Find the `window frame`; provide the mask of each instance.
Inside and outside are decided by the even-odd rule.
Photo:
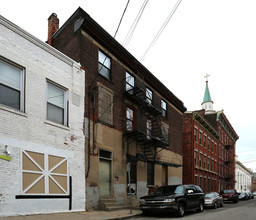
[[[47,79],[46,82],[46,120],[68,127],[68,89],[52,81]],[[48,99],[49,85],[63,91],[63,123],[60,123],[56,121],[49,119],[48,114]],[[49,103],[52,105],[55,105],[51,103]],[[58,107],[60,108],[59,105]]]
[[[126,71],[125,75],[126,73],[125,77],[126,75],[126,78],[125,91],[129,91],[133,89],[134,89],[135,85],[135,78],[130,72]],[[133,78],[133,84],[130,84],[130,82],[126,80],[130,77],[132,80]],[[129,89],[127,87],[128,85]],[[130,76],[127,76],[128,75]]]
[[[167,102],[162,99],[161,100],[161,107],[162,117],[168,118],[167,117]],[[163,104],[165,104],[165,109],[163,105]]]
[[[152,139],[153,135],[153,123],[152,119],[148,118],[146,120],[146,137],[148,140]],[[148,124],[149,125],[148,123],[149,121],[151,126],[149,128]]]
[[[125,114],[126,125],[125,129],[127,132],[131,132],[135,130],[136,128],[136,109],[132,108],[132,107],[127,105],[126,108],[126,114],[125,112],[126,116]],[[132,120],[128,119],[127,116],[127,111],[128,109],[132,110],[133,114],[133,116]],[[127,129],[127,122],[130,121],[132,122],[132,129],[130,130]]]
[[[4,63],[6,65],[12,67],[10,68],[18,69],[20,72],[20,80],[19,84],[20,88],[18,89],[4,83],[5,82],[0,82],[0,84],[11,89],[19,92],[19,108],[16,108],[6,104],[2,103],[0,103],[0,105],[6,106],[7,107],[18,111],[25,112],[25,68],[18,64],[5,58],[1,56],[0,57],[0,62]]]
[[[153,92],[150,88],[146,87],[145,96],[146,94],[146,102],[151,105],[153,105]],[[151,97],[147,94],[150,94],[151,93]]]
[[[111,80],[111,71],[112,61],[110,57],[105,53],[101,50],[98,50],[98,73],[105,78],[109,80]],[[108,74],[107,76],[101,72],[102,67],[106,68],[108,70]],[[104,58],[103,64],[102,61],[101,63],[99,58],[101,53],[102,55],[106,56]],[[105,61],[108,59],[110,64],[109,66],[105,65]]]

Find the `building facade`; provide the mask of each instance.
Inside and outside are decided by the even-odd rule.
[[[239,193],[244,192],[252,192],[253,190],[253,172],[249,169],[244,166],[240,161],[236,161],[235,174],[235,188]]]
[[[69,18],[63,26],[54,33],[49,32],[48,42],[61,51],[84,66],[86,70],[86,79],[85,116],[88,120],[88,134],[86,140],[86,188],[87,208],[104,208],[103,199],[110,196],[116,203],[126,205],[128,201],[127,193],[131,192],[135,203],[140,196],[161,185],[182,183],[182,119],[183,113],[186,109],[181,101],[170,91],[134,57],[112,37],[83,10],[79,7],[76,12]],[[58,20],[50,15],[49,22],[49,30],[53,29]]]
[[[80,65],[47,44],[41,41],[6,19],[0,15],[0,137],[0,216],[23,215],[42,213],[77,211],[85,210],[85,186],[84,174],[85,160],[84,146],[85,138],[83,130],[84,114],[84,83],[85,77]]]
[[[206,83],[204,98],[202,105],[202,110],[189,112],[184,112],[183,129],[183,183],[187,184],[191,183],[199,185],[206,192],[216,191],[218,192],[224,189],[230,189],[234,188],[235,180],[235,144],[238,137],[236,133],[223,112],[224,111],[214,111],[207,80]]]

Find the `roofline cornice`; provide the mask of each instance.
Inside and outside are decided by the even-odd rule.
[[[48,44],[40,40],[23,29],[13,23],[7,19],[0,15],[0,24],[4,26],[30,42],[36,46],[47,52],[61,60],[67,64],[71,66],[77,66],[78,69],[79,67],[80,69],[81,65],[59,51]]]
[[[219,135],[216,129],[210,125],[208,121],[201,116],[198,112],[194,112],[192,113],[193,119],[193,120],[200,124],[205,129],[210,133],[212,134],[214,138],[218,140],[219,139]]]

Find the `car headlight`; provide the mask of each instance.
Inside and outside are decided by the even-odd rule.
[[[164,202],[174,202],[176,200],[174,199],[165,199]]]
[[[145,203],[145,199],[139,199],[140,204],[141,203]]]

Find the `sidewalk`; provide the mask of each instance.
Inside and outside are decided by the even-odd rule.
[[[130,210],[128,209],[122,209],[124,210],[110,211],[112,212],[104,211],[95,211],[75,212],[62,213],[46,214],[20,216],[0,217],[0,220],[50,220],[104,220],[117,219],[115,220],[129,218],[134,216],[139,215],[142,213],[140,210],[132,210],[132,214],[130,214]]]

